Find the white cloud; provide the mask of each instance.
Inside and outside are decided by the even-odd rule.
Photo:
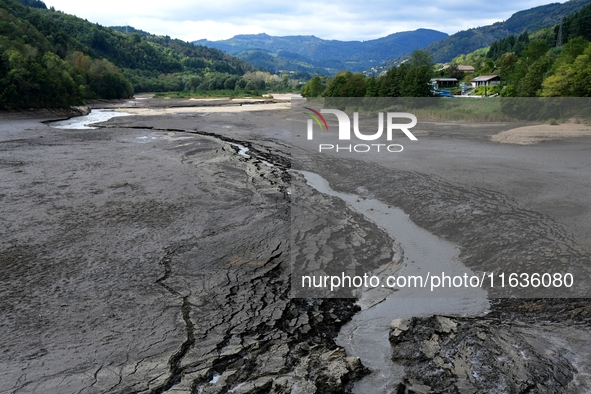
[[[156,34],[161,34],[189,41],[204,38],[212,40],[226,39],[238,34],[266,33],[272,35],[313,35],[327,39],[350,40],[365,40],[378,38],[395,32],[427,28],[453,33],[468,28],[482,26],[506,19],[514,12],[547,3],[549,0],[501,0],[497,1],[451,0],[435,0],[393,1],[377,0],[362,2],[352,0],[323,2],[303,1],[281,2],[266,0],[261,1],[227,0],[210,1],[170,0],[165,2],[151,0],[137,1],[104,0],[100,2],[84,2],[69,0],[46,0],[47,5],[106,26],[126,24]]]

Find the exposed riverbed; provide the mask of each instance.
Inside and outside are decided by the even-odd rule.
[[[379,289],[361,294],[359,312],[351,299],[290,299],[289,248],[291,202],[289,176],[290,150],[289,111],[269,111],[271,104],[261,104],[265,111],[235,112],[239,107],[146,116],[112,117],[113,111],[92,110],[91,117],[72,118],[64,131],[35,120],[11,120],[0,122],[0,214],[5,224],[0,230],[0,296],[3,301],[0,328],[0,392],[67,393],[250,393],[254,392],[379,393],[395,388],[402,379],[407,389],[429,386],[433,392],[589,392],[590,307],[588,300],[490,300],[490,314],[485,292],[433,294],[403,287],[395,292]],[[333,244],[351,234],[369,234],[360,250],[393,252],[391,240],[396,241],[394,259],[377,270],[385,274],[470,273],[510,259],[549,270],[557,259],[584,266],[590,262],[589,139],[520,146],[492,143],[489,136],[516,126],[480,125],[476,128],[443,122],[435,125],[421,124],[420,144],[405,150],[403,159],[360,168],[340,159],[324,158],[307,166],[304,202],[313,207],[318,230]],[[387,338],[392,318],[447,314],[446,320],[426,317],[412,318],[393,348]],[[190,100],[146,100],[134,104],[147,110],[155,106],[184,105]],[[356,356],[374,373],[359,381],[365,372]],[[323,225],[337,217],[339,229]]]
[[[98,127],[89,126],[93,124],[107,121],[115,117],[130,116],[131,114],[124,112],[118,112],[108,109],[93,109],[88,115],[78,116],[65,120],[56,121],[50,123],[50,126],[54,128],[67,129],[95,129]]]
[[[354,316],[352,320],[342,328],[336,342],[345,348],[348,354],[360,357],[364,365],[373,372],[354,386],[353,393],[388,392],[394,391],[404,376],[404,368],[392,361],[390,344],[388,338],[390,323],[393,319],[428,316],[435,314],[458,316],[480,316],[488,310],[489,305],[484,289],[461,288],[453,291],[431,292],[429,288],[412,288],[406,287],[390,293],[376,289],[362,294],[359,303],[363,310]],[[472,275],[472,271],[463,265],[458,259],[459,247],[438,237],[415,225],[401,209],[385,204],[375,199],[334,191],[323,177],[317,174],[305,171],[297,171],[305,176],[307,184],[324,194],[340,198],[368,219],[387,232],[402,248],[404,255],[401,265],[393,264],[380,270],[384,275],[384,269],[395,275],[426,275],[430,270],[433,274],[443,272],[450,276],[467,274]]]

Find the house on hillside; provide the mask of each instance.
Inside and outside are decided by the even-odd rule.
[[[474,88],[482,86],[495,86],[500,84],[500,76],[496,75],[484,75],[478,77],[471,80],[471,83]]]
[[[432,78],[430,81],[437,89],[454,87],[458,85],[458,80],[455,78]]]
[[[466,73],[469,72],[475,72],[475,68],[473,66],[469,65],[458,65],[458,71]]]
[[[475,68],[473,66],[467,65],[457,65],[457,71],[465,73],[468,73],[475,72]],[[437,71],[443,71],[449,68],[450,66],[449,64],[445,64]]]

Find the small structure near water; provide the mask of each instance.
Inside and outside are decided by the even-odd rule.
[[[432,78],[430,81],[437,89],[444,88],[454,87],[458,85],[458,80],[455,78]]]

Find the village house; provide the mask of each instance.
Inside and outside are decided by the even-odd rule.
[[[483,86],[495,86],[500,84],[500,76],[496,75],[484,75],[475,78],[471,80],[471,85],[475,88]]]
[[[459,72],[468,73],[475,72],[475,68],[473,66],[467,65],[457,65],[457,69]],[[437,71],[443,71],[449,68],[450,66],[449,64],[445,64]]]
[[[475,72],[475,68],[473,66],[467,65],[458,65],[458,71],[466,73],[467,72]]]

